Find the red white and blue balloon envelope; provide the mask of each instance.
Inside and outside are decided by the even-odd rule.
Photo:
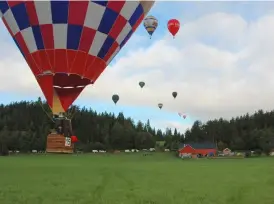
[[[37,1],[31,0],[25,1],[0,1],[0,15],[5,25],[35,76],[46,98],[49,105],[54,113],[62,112],[66,111],[73,102],[87,85],[93,84],[115,56],[126,43],[137,28],[153,5],[154,1],[89,1],[85,0],[73,1],[66,0],[58,1]]]

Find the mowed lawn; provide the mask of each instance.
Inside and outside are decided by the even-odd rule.
[[[4,157],[0,157],[0,204],[15,204],[19,203],[30,204],[103,204],[201,204],[274,204],[274,158],[233,159],[217,159],[213,160],[205,159],[181,160],[169,154],[156,153],[150,156],[132,153],[128,155],[124,154],[118,155],[48,155],[27,155]]]

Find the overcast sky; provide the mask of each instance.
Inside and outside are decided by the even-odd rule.
[[[88,87],[76,101],[75,104],[89,106],[99,111],[116,112],[123,111],[126,116],[130,116],[137,120],[145,121],[150,118],[151,124],[158,128],[175,127],[182,131],[191,126],[194,120],[198,119],[203,121],[219,117],[230,118],[247,112],[251,113],[259,109],[271,110],[274,106],[274,9],[274,2],[157,2],[151,12],[159,21],[159,25],[151,41],[142,25],[138,29],[131,39],[93,86]],[[1,102],[6,103],[16,100],[32,100],[43,95],[35,79],[1,21],[0,26],[0,83]],[[177,18],[182,24],[181,29],[174,40],[168,32],[166,24],[170,18]],[[111,100],[111,96],[116,93],[120,95],[120,100],[116,107]],[[187,114],[187,119],[184,120],[178,116],[178,112]],[[172,91],[178,91],[178,96],[175,101],[171,95]],[[138,85],[139,80],[147,83],[142,90]],[[161,112],[156,105],[160,102],[164,104]]]

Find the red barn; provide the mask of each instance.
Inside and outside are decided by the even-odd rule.
[[[196,155],[201,154],[199,155],[205,156],[211,154],[212,156],[212,154],[216,155],[217,149],[216,145],[213,143],[187,143],[189,144],[184,144],[180,146],[182,147],[178,150],[180,154],[192,154]]]

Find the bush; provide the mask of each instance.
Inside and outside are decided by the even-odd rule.
[[[93,146],[93,149],[98,150],[106,150],[105,145],[99,142],[95,142],[92,146]]]
[[[92,150],[93,146],[92,144],[86,144],[84,145],[83,146],[83,150],[85,153],[92,152],[93,148]]]
[[[245,152],[244,156],[247,158],[251,157],[251,151],[246,151],[248,152]]]
[[[266,156],[269,156],[271,151],[271,150],[270,146],[266,146],[268,147],[264,147],[263,152]]]
[[[262,150],[258,149],[254,151],[254,155],[259,156],[261,156],[262,152]]]

